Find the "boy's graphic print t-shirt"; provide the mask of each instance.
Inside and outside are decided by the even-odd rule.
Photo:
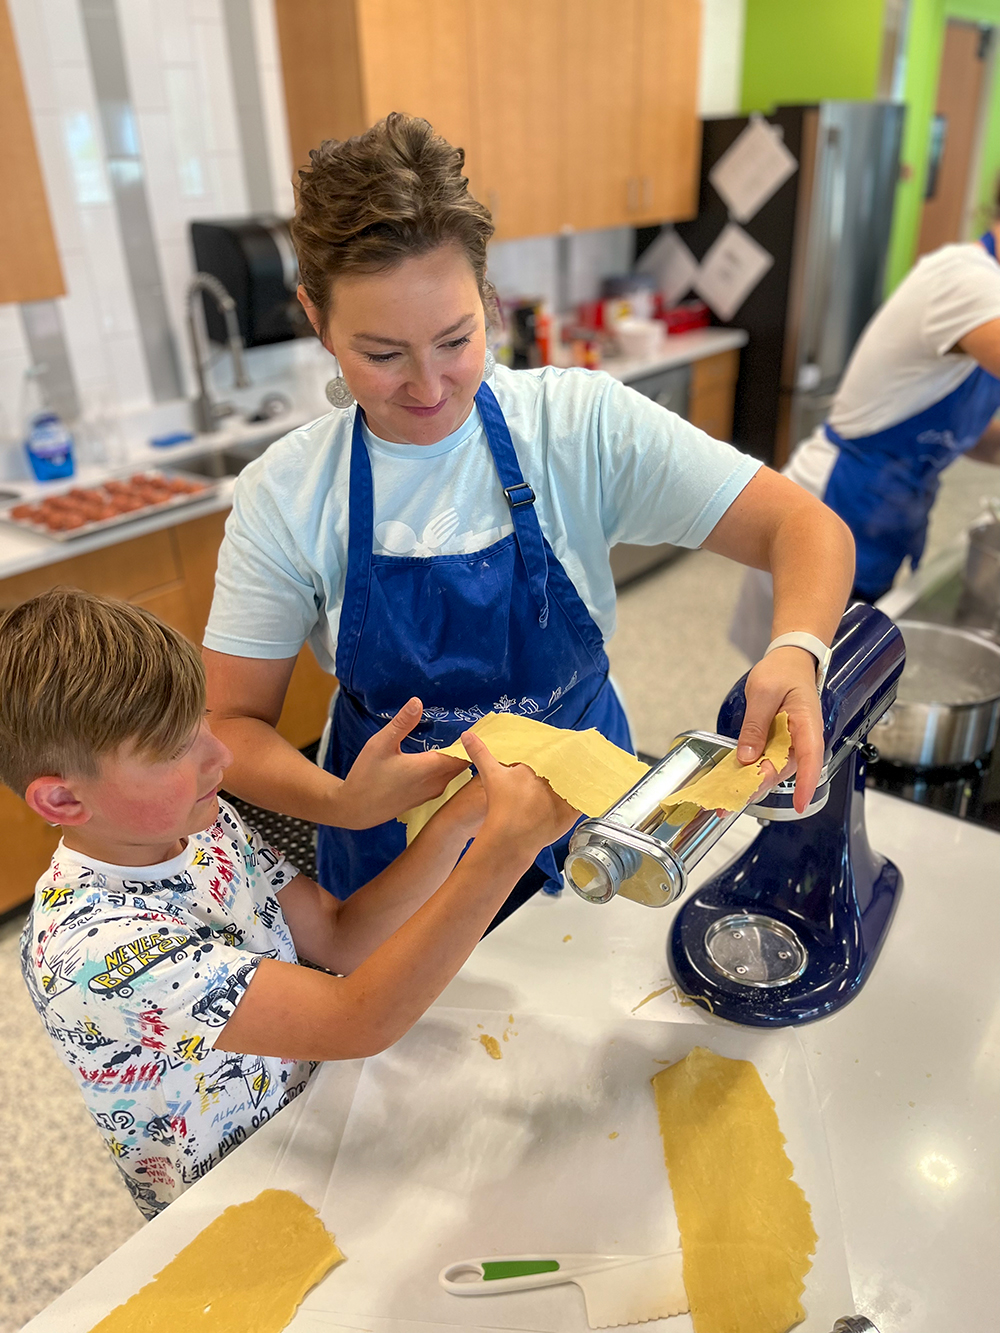
[[[151,1218],[303,1089],[315,1064],[214,1051],[214,1042],[247,988],[262,957],[296,963],[296,951],[275,894],[299,873],[277,851],[245,828],[230,807],[220,801],[218,822],[189,838],[183,854],[161,865],[129,868],[104,864],[60,845],[46,874],[41,878],[22,938],[22,970],[34,1003],[60,1055],[78,1081],[90,1111],[140,1210]]]

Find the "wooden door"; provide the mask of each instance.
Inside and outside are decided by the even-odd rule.
[[[636,0],[568,0],[563,9],[563,48],[565,61],[564,148],[562,167],[563,222],[581,229],[610,227],[630,224],[637,203],[634,166],[635,116],[632,93],[636,60]]]
[[[947,23],[938,86],[929,165],[917,252],[918,256],[961,239],[981,103],[987,42],[982,29],[973,24],[951,20]]]
[[[0,199],[0,304],[40,301],[64,295],[66,290],[54,236],[13,32],[5,0],[0,0]]]
[[[498,239],[555,233],[562,226],[560,133],[564,61],[560,46],[562,35],[562,0],[470,0],[472,15],[474,109],[478,150],[472,169],[479,196],[493,213]]]
[[[358,40],[363,79],[366,123],[372,124],[394,110],[425,118],[452,145],[464,148],[471,164],[475,159],[470,61],[471,53],[471,16],[467,0],[361,0],[358,11]]]
[[[696,214],[701,133],[697,110],[701,8],[699,0],[637,0],[637,26],[635,87],[636,151],[632,220],[633,225],[691,218]]]

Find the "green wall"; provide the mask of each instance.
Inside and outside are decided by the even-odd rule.
[[[780,103],[813,102],[827,98],[868,99],[876,93],[882,38],[883,0],[747,0],[742,99],[743,110],[767,111]],[[887,274],[887,290],[892,290],[912,265],[919,229],[931,126],[946,21],[951,17],[1000,26],[1000,0],[910,0],[904,99],[908,105],[901,156],[906,175],[897,188]],[[1000,167],[1000,58],[996,61],[977,192],[980,208],[974,220],[975,232],[985,225]]]
[[[874,97],[877,86],[884,0],[747,0],[743,75],[742,104],[744,111],[768,111],[776,104],[812,102],[824,99],[862,100]]]

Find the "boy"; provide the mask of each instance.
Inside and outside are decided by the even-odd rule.
[[[77,1077],[89,1109],[141,1212],[150,1218],[302,1090],[318,1061],[374,1055],[403,1035],[453,978],[537,852],[567,831],[578,815],[528,769],[499,765],[475,735],[466,738],[480,774],[441,809],[396,862],[345,903],[327,894],[244,825],[217,794],[231,756],[206,725],[202,662],[191,644],[142,609],[59,588],[23,604],[0,618],[0,777],[63,834],[48,871],[42,876],[22,938],[22,970],[36,1007],[63,1061]],[[374,737],[357,763],[380,791],[394,790],[401,810],[430,794],[401,777],[399,742],[421,715],[413,706]],[[299,957],[339,975],[297,966]]]

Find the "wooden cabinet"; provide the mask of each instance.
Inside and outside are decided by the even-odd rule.
[[[473,0],[472,59],[477,136],[469,143],[470,187],[493,214],[498,239],[557,232],[563,223],[560,136],[563,114],[557,70],[562,32],[561,0],[506,0],[498,5],[492,0]]]
[[[352,136],[394,109],[424,116],[450,141],[465,148],[471,188],[495,216],[498,239],[692,217],[696,207],[700,131],[696,112],[700,10],[698,0],[407,0],[276,0],[293,161],[300,166],[323,138]]]
[[[696,114],[699,70],[700,6],[697,0],[636,0],[636,78],[635,212],[628,219],[635,225],[694,217],[697,211],[698,179],[701,145],[701,124]]]
[[[74,557],[0,581],[0,611],[60,584],[78,587],[100,595],[119,597],[146,608],[200,644],[211,605],[218,551],[223,535],[226,513],[217,513]],[[0,914],[28,900],[60,836],[5,787],[0,786],[0,832],[5,850],[0,875]],[[277,730],[299,749],[320,737],[335,682],[319,666],[308,645],[299,653]]]
[[[693,363],[687,416],[691,423],[715,438],[729,442],[732,434],[735,387],[739,366],[739,350],[732,349]]]
[[[40,301],[64,295],[66,290],[54,236],[13,32],[6,0],[0,1],[0,145],[0,304]]]

